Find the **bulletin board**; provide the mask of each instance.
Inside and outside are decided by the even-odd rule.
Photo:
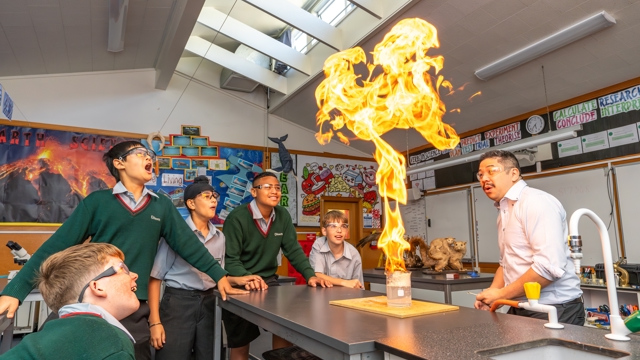
[[[635,163],[631,164],[627,164],[615,167],[618,198],[621,215],[622,230],[626,254],[628,263],[640,263],[640,221],[638,221],[638,214],[640,214],[640,201],[638,201],[638,179],[640,179],[640,163]]]

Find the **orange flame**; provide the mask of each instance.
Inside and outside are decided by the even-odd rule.
[[[396,24],[373,51],[373,64],[367,64],[369,76],[365,81],[354,73],[353,65],[366,61],[365,51],[358,47],[346,50],[333,55],[326,60],[323,68],[326,77],[318,87],[315,94],[319,110],[316,116],[320,129],[315,138],[323,145],[331,140],[334,131],[346,125],[359,139],[373,141],[376,147],[374,156],[379,166],[376,176],[380,194],[383,199],[386,222],[378,243],[387,257],[385,268],[387,272],[406,271],[403,255],[410,246],[404,239],[404,228],[398,205],[393,210],[389,205],[389,199],[395,199],[398,203],[406,204],[407,194],[404,182],[406,178],[405,158],[380,137],[394,128],[406,129],[413,127],[428,141],[438,149],[453,148],[458,144],[459,138],[452,127],[442,122],[441,118],[447,111],[439,96],[439,87],[453,88],[440,74],[434,87],[432,76],[427,72],[433,67],[436,75],[442,68],[444,61],[443,56],[429,57],[426,52],[431,48],[439,46],[436,28],[422,19],[405,19]],[[381,66],[384,73],[371,80],[375,66]],[[324,132],[322,128],[326,121],[332,126]]]

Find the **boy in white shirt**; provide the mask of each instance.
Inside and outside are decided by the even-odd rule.
[[[322,223],[321,231],[324,236],[317,239],[314,244],[309,256],[309,260],[318,278],[326,280],[336,286],[340,286],[356,288],[363,288],[363,284],[362,261],[360,255],[355,247],[349,243],[344,241],[349,233],[348,217],[343,213],[333,209],[325,214]]]

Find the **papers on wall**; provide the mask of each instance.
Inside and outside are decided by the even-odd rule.
[[[408,236],[420,236],[426,240],[426,208],[425,199],[423,196],[421,199],[413,201],[408,201],[406,205],[400,205],[400,211],[404,222],[405,230],[405,234]]]
[[[582,136],[582,149],[583,153],[595,151],[609,148],[609,144],[608,140],[607,131],[603,131],[601,132],[595,133]]]
[[[608,139],[611,148],[612,147],[633,143],[639,142],[638,136],[637,125],[635,124],[628,125],[609,130],[607,131]]]
[[[567,140],[563,141],[559,141],[557,144],[559,157],[561,158],[574,155],[582,154],[581,137],[576,137],[578,138],[574,138]]]

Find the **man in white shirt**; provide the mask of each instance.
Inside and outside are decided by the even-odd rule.
[[[525,300],[524,287],[525,282],[539,282],[542,288],[539,301],[541,304],[554,305],[558,311],[559,322],[577,325],[584,325],[584,309],[579,279],[575,273],[566,240],[568,233],[565,210],[557,199],[549,194],[540,190],[531,188],[522,180],[519,164],[515,156],[508,151],[494,150],[482,155],[477,176],[486,195],[494,201],[499,213],[497,221],[500,253],[500,265],[491,286],[476,296],[475,308],[487,310],[491,304],[499,299]],[[512,308],[507,313],[524,316],[545,319],[547,314]]]

